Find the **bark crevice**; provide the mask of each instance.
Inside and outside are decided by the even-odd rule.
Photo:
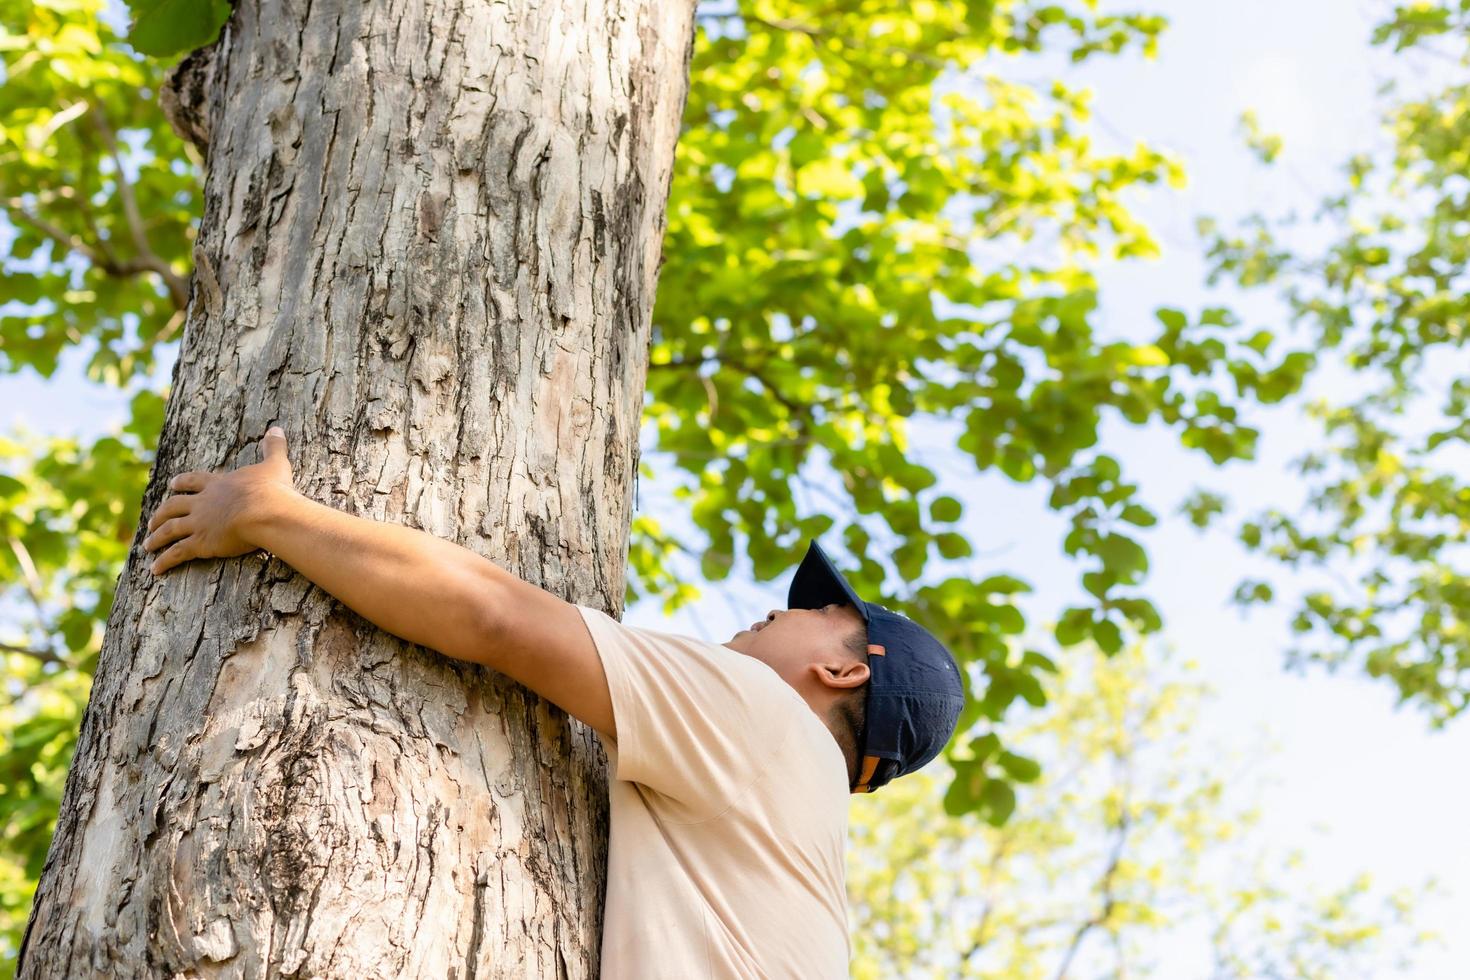
[[[159,95],[160,108],[176,134],[196,148],[207,161],[212,120],[211,97],[216,88],[215,77],[216,51],[222,45],[228,45],[228,26],[216,43],[195,50],[187,55],[166,74]]]

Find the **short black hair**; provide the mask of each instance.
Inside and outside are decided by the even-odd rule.
[[[829,715],[830,727],[846,759],[850,786],[856,782],[859,763],[858,752],[866,717],[867,681],[863,684],[845,693],[834,702]],[[844,641],[844,649],[860,662],[867,665],[869,661],[867,627],[864,621]]]

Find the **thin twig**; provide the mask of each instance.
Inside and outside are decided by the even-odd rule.
[[[117,142],[101,106],[93,106],[94,124],[100,134],[115,168],[119,194],[134,245],[140,254],[151,254],[152,250],[147,238],[131,182],[127,178]]]
[[[961,963],[967,965],[981,952],[988,941],[988,927],[996,908],[997,902],[994,886],[1002,865],[1008,854],[1008,846],[1015,839],[1009,835],[1002,835],[996,844],[995,849],[987,866],[986,897],[984,907],[974,930],[974,939],[970,948],[961,958]]]
[[[7,536],[8,543],[21,568],[27,592],[38,611],[44,615],[42,608],[43,583],[40,577],[38,570],[25,545],[17,537]]]
[[[860,45],[851,39],[824,29],[797,21],[783,18],[769,20],[744,12],[739,15],[743,21],[757,23],[772,30],[785,31],[802,34],[812,38],[827,37],[836,40],[846,48],[871,50],[886,55],[897,55],[939,69],[951,67],[951,62],[914,49],[890,46],[874,47],[865,42]]]

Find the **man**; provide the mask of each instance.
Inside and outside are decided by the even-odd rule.
[[[612,978],[843,977],[850,954],[843,880],[848,794],[869,791],[932,760],[952,736],[964,697],[955,660],[937,639],[907,618],[859,598],[814,542],[792,579],[787,606],[722,644],[621,624],[601,611],[565,602],[466,549],[417,530],[358,518],[309,500],[294,490],[284,431],[273,426],[262,441],[262,462],[222,474],[187,471],[171,478],[169,495],[149,518],[145,551],[161,551],[150,567],[156,575],[190,559],[239,556],[263,547],[377,626],[411,642],[506,673],[601,733],[612,768],[609,867],[602,953],[603,976]]]

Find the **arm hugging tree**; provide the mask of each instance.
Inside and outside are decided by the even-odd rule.
[[[424,529],[494,559],[525,580],[614,613],[620,608],[653,290],[690,47],[692,4],[608,3],[578,12],[473,2],[258,4],[241,0],[218,43],[194,56],[196,90],[175,93],[177,125],[207,142],[208,177],[189,310],[145,514],[164,496],[158,476],[248,463],[266,426],[280,419],[298,446],[297,486],[344,511]],[[24,977],[203,975],[226,968],[233,975],[472,976],[494,962],[518,961],[529,975],[595,976],[604,841],[603,764],[592,735],[510,682],[420,651],[372,628],[280,563],[260,557],[199,563],[157,580],[142,567],[141,530],[117,591],[87,713],[23,950]]]

